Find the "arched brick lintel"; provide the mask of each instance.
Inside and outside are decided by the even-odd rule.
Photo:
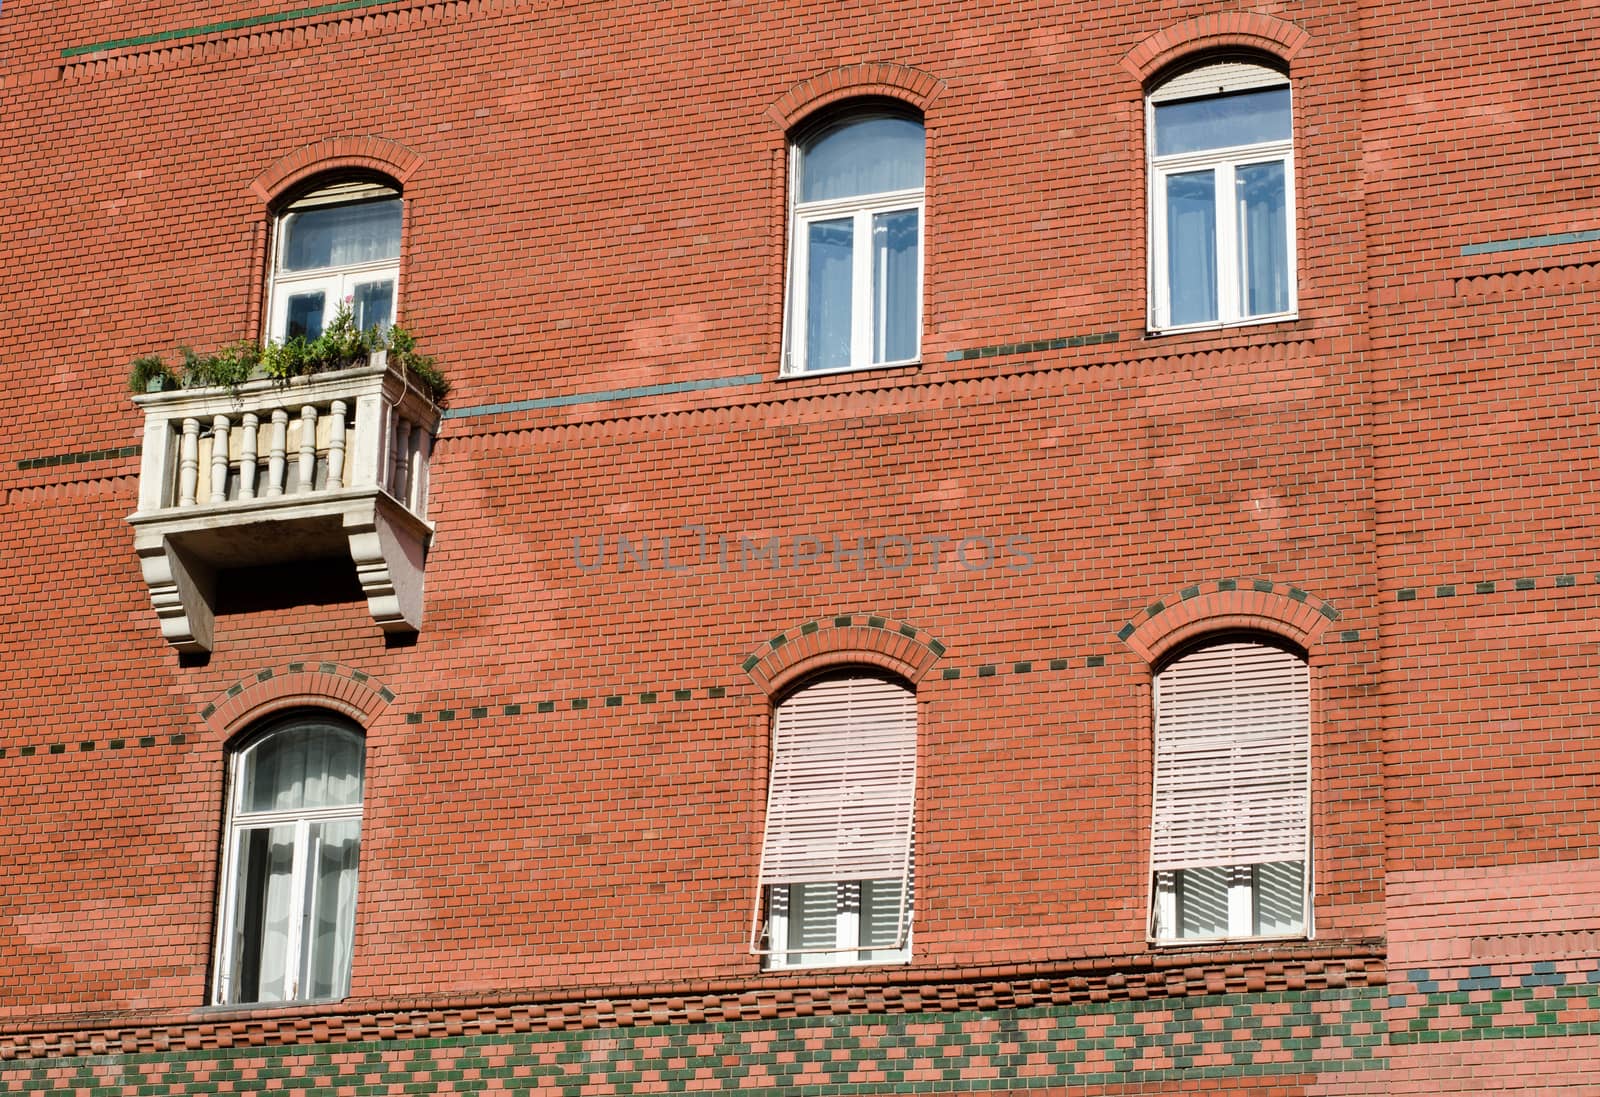
[[[1198,17],[1160,30],[1140,42],[1121,59],[1121,66],[1142,85],[1170,64],[1187,54],[1231,48],[1244,48],[1271,54],[1289,63],[1309,41],[1309,33],[1295,24],[1258,12],[1228,12]]]
[[[767,113],[777,126],[786,131],[824,107],[849,99],[874,96],[880,96],[903,100],[925,112],[944,87],[944,82],[923,71],[890,62],[871,62],[844,66],[815,75],[797,84],[770,106]]]
[[[774,697],[810,675],[835,667],[870,666],[892,673],[915,685],[945,653],[945,646],[924,631],[907,624],[874,615],[850,614],[810,621],[766,640],[741,663],[742,668],[767,695]]]
[[[1124,625],[1117,635],[1151,665],[1179,647],[1205,634],[1233,631],[1259,632],[1275,635],[1299,647],[1314,660],[1327,627],[1341,616],[1330,604],[1298,588],[1261,581],[1251,583],[1222,581],[1209,591],[1189,586],[1172,598],[1154,601],[1138,618]]]
[[[403,186],[421,163],[421,156],[407,147],[391,140],[373,136],[327,138],[286,154],[259,174],[250,184],[251,191],[264,203],[270,203],[296,185],[312,176],[339,169],[364,168],[389,176]]]
[[[224,743],[241,731],[272,713],[296,707],[326,708],[341,713],[364,727],[370,727],[394,699],[395,694],[379,681],[366,674],[338,664],[306,662],[279,668],[264,668],[226,688],[201,710],[202,719],[218,743]]]

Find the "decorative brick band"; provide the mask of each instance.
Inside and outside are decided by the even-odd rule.
[[[1116,330],[1092,334],[1049,338],[946,351],[945,360],[949,362],[1007,356],[1112,343],[1119,341],[1120,335]]]
[[[1581,959],[1551,960],[1494,965],[1477,965],[1443,972],[1412,970],[1390,990],[1387,1007],[1393,1045],[1510,1038],[1591,1037],[1600,1035],[1600,963],[1592,955]]]
[[[326,3],[205,24],[186,26],[63,48],[58,73],[68,81],[97,80],[125,73],[227,60],[290,49],[314,48],[322,42],[389,34],[403,34],[421,27],[488,16],[522,8],[521,0],[425,0],[402,3],[392,0],[337,0]]]
[[[1549,589],[1575,588],[1580,582],[1600,584],[1600,572],[1582,580],[1576,574],[1562,573],[1540,577],[1530,576],[1508,579],[1480,579],[1436,584],[1426,587],[1402,587],[1395,592],[1395,602],[1410,602],[1426,596],[1443,599],[1476,595],[1490,595],[1508,592],[1522,592]]]
[[[243,1047],[261,1048],[473,1037],[492,1034],[591,1033],[654,1026],[714,1026],[731,1033],[756,1024],[819,1023],[841,1027],[905,1025],[908,1017],[928,1016],[929,1031],[941,1031],[963,1015],[993,1027],[997,1012],[1036,1010],[1059,1018],[1156,1013],[1168,1020],[1173,1013],[1206,1009],[1214,1003],[1269,1003],[1308,999],[1379,1001],[1386,977],[1382,961],[1374,956],[1224,965],[1195,964],[1142,972],[1092,972],[1004,981],[943,982],[931,980],[840,986],[803,986],[642,996],[622,995],[423,1009],[393,1009],[338,1005],[308,1006],[287,1016],[280,1009],[165,1025],[132,1025],[0,1035],[0,1061],[159,1053]],[[1070,1050],[1077,1037],[1063,1032],[1054,1051]]]
[[[142,451],[140,444],[121,447],[71,453],[62,453],[17,460],[17,471],[27,471],[33,469],[75,465],[110,460],[116,460],[139,457]]]
[[[364,726],[370,726],[395,698],[394,692],[367,673],[331,662],[294,661],[281,668],[263,668],[227,687],[201,709],[200,716],[219,742],[227,739],[248,724],[272,712],[295,706],[329,707],[342,712]]]
[[[831,104],[849,99],[876,96],[905,100],[925,112],[944,87],[944,82],[929,74],[907,66],[888,62],[872,62],[843,66],[811,77],[794,86],[768,108],[768,116],[785,132],[815,112]]]
[[[1262,13],[1238,11],[1197,17],[1161,30],[1142,41],[1121,59],[1122,67],[1142,85],[1168,65],[1187,54],[1231,48],[1245,48],[1272,54],[1287,62],[1292,60],[1309,41],[1310,34],[1295,24]]]
[[[894,673],[916,684],[944,654],[947,648],[935,638],[911,625],[875,615],[843,614],[807,622],[769,638],[742,662],[741,667],[767,694],[776,694],[803,677],[829,667],[868,664]]]
[[[270,202],[298,183],[315,175],[343,168],[365,168],[388,176],[403,185],[421,163],[420,154],[397,142],[376,136],[341,136],[327,138],[302,147],[280,158],[258,175],[250,184],[251,191],[264,203]]]
[[[1266,632],[1283,637],[1312,654],[1319,645],[1324,625],[1340,619],[1340,613],[1330,604],[1300,588],[1264,579],[1220,579],[1212,583],[1190,585],[1171,597],[1154,601],[1138,616],[1123,625],[1116,635],[1151,663],[1179,645],[1206,633],[1238,630]]]
[[[0,760],[8,757],[25,758],[33,757],[42,753],[48,756],[91,752],[102,749],[116,751],[135,748],[147,749],[169,745],[184,745],[187,741],[187,734],[180,732],[160,735],[144,735],[132,737],[115,737],[105,740],[62,741],[37,744],[12,744],[0,747]]]
[[[1579,261],[1452,278],[1452,293],[1463,304],[1528,295],[1569,292],[1591,292],[1600,281],[1600,261]]]

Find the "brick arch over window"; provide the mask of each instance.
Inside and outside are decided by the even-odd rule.
[[[1310,34],[1295,24],[1264,14],[1249,12],[1230,12],[1192,19],[1163,29],[1143,40],[1121,59],[1122,66],[1142,85],[1170,64],[1187,54],[1240,48],[1267,53],[1289,63],[1309,41]]]
[[[386,685],[364,672],[335,663],[307,661],[260,669],[223,690],[201,709],[201,718],[219,743],[227,742],[248,725],[283,709],[307,707],[328,709],[349,717],[363,727],[370,727],[396,697]]]
[[[925,112],[944,87],[944,82],[929,74],[903,65],[885,62],[875,62],[843,66],[811,77],[794,86],[767,109],[769,117],[786,132],[822,108],[850,99],[873,97],[886,97],[904,101]]]
[[[1169,598],[1157,600],[1119,630],[1118,636],[1148,662],[1154,664],[1176,648],[1203,635],[1235,631],[1270,634],[1296,645],[1314,659],[1325,628],[1341,616],[1332,605],[1298,588],[1263,580],[1248,581],[1220,580],[1210,585],[1186,587]]]
[[[265,203],[269,203],[300,183],[313,176],[345,169],[367,169],[391,177],[402,187],[420,164],[422,156],[405,146],[384,138],[366,136],[362,137],[332,137],[300,148],[282,157],[259,174],[250,184],[251,190]]]
[[[945,646],[922,629],[877,615],[843,614],[807,622],[767,639],[742,662],[742,669],[770,696],[776,696],[804,678],[832,667],[871,667],[891,673],[915,685],[945,653]]]

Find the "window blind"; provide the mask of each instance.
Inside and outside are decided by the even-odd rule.
[[[772,765],[759,879],[760,888],[799,883],[886,881],[899,883],[898,941],[904,938],[915,797],[916,745],[915,697],[910,691],[881,679],[852,676],[826,679],[800,691],[777,708],[773,723]],[[759,903],[752,947],[759,952]]]
[[[1295,655],[1261,644],[1237,642],[1212,645],[1179,659],[1155,678],[1155,742],[1152,871],[1303,861],[1307,859],[1310,803],[1309,730],[1309,675],[1306,663]]]

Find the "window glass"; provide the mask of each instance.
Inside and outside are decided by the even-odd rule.
[[[1159,103],[1155,107],[1156,154],[1162,156],[1291,139],[1290,89],[1283,87],[1254,90],[1171,103]]]
[[[792,247],[786,332],[786,369],[797,372],[835,370],[914,361],[918,357],[921,327],[924,140],[923,124],[913,117],[868,112],[840,120],[794,148],[796,168],[790,240]]]
[[[340,997],[348,992],[354,935],[365,745],[359,731],[338,721],[313,716],[283,720],[245,746],[233,759],[231,809],[226,829],[223,892],[219,909],[215,1001],[226,1003],[300,1001]]]
[[[832,126],[802,148],[800,196],[802,203],[918,188],[924,185],[924,136],[922,122],[907,117],[867,117]]]
[[[282,265],[285,271],[304,271],[316,268],[350,265],[398,259],[400,252],[401,204],[398,198],[347,205],[315,207],[288,214],[284,223],[286,235]]]

